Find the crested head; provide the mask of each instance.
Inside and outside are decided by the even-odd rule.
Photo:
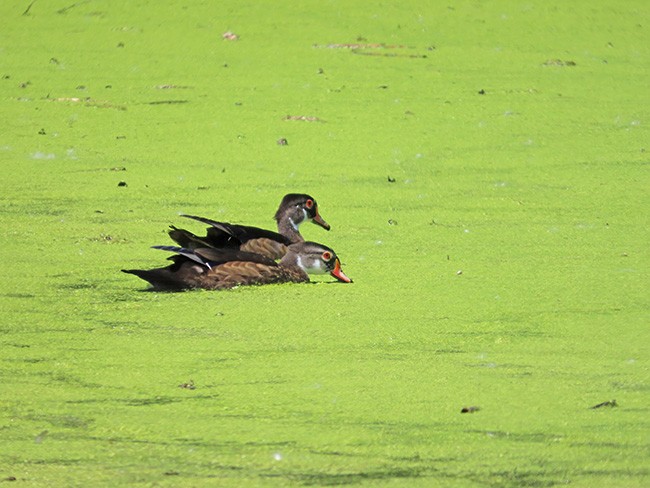
[[[324,245],[309,241],[292,244],[288,247],[287,253],[280,263],[283,266],[294,265],[299,267],[308,274],[324,274],[329,273],[340,281],[350,283],[352,280],[345,275],[341,269],[341,263],[334,250]]]

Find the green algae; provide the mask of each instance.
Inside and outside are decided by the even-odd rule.
[[[4,225],[1,341],[0,478],[32,486],[145,485],[174,486],[220,485],[591,486],[645,486],[648,482],[648,203],[649,11],[645,2],[457,2],[439,5],[332,2],[183,3],[37,2],[5,2],[0,8],[1,103],[0,158],[4,171],[0,207]],[[142,284],[118,269],[159,265],[164,257],[147,246],[168,242],[165,230],[183,212],[267,226],[283,193],[305,190],[317,198],[331,232],[307,225],[303,235],[334,247],[355,284],[280,285],[223,292],[147,293]],[[227,30],[240,35],[236,41],[221,38]],[[615,399],[618,407],[589,408]]]

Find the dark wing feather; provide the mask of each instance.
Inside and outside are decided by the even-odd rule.
[[[199,264],[209,267],[213,266],[209,261],[202,256],[191,249],[181,248],[182,247],[172,246],[159,245],[151,247],[154,249],[162,250],[175,253]]]
[[[204,239],[184,229],[181,229],[174,226],[170,226],[171,230],[168,232],[171,239],[184,248],[193,249],[204,247],[209,247],[212,245]]]
[[[214,247],[238,247],[252,239],[264,238],[273,240],[285,245],[291,244],[290,240],[282,235],[276,232],[256,227],[220,222],[202,217],[182,214],[183,217],[190,218],[204,223],[210,225],[207,231],[207,235],[204,240]]]
[[[209,247],[205,247],[194,249],[183,248],[175,246],[158,245],[151,248],[177,253],[174,262],[180,262],[184,259],[190,260],[210,268],[232,261],[251,262],[262,264],[269,266],[277,266],[277,263],[272,259],[262,255],[237,249],[220,249]]]
[[[252,262],[262,264],[269,266],[277,266],[277,263],[272,259],[256,253],[235,249],[200,248],[193,251],[195,254],[206,260],[213,266],[235,261],[242,262]]]

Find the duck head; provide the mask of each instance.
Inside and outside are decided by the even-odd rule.
[[[296,232],[301,224],[309,220],[327,230],[330,230],[330,226],[320,215],[318,209],[318,205],[315,199],[309,195],[305,194],[288,194],[284,196],[275,215],[275,219],[280,227],[285,220]]]
[[[282,265],[289,266],[291,265],[299,267],[308,274],[329,274],[338,280],[345,283],[350,283],[353,281],[343,273],[340,261],[335,252],[330,248],[321,244],[310,242],[303,242],[289,245],[287,253],[280,263]]]

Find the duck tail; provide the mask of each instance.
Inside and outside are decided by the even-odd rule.
[[[194,249],[201,247],[209,247],[209,244],[205,240],[194,234],[184,229],[178,228],[174,226],[170,226],[171,230],[167,231],[171,239],[183,248]]]
[[[151,284],[154,290],[165,291],[177,291],[187,288],[169,268],[161,268],[159,269],[148,270],[128,269],[122,269],[121,271],[128,274],[132,274]]]

